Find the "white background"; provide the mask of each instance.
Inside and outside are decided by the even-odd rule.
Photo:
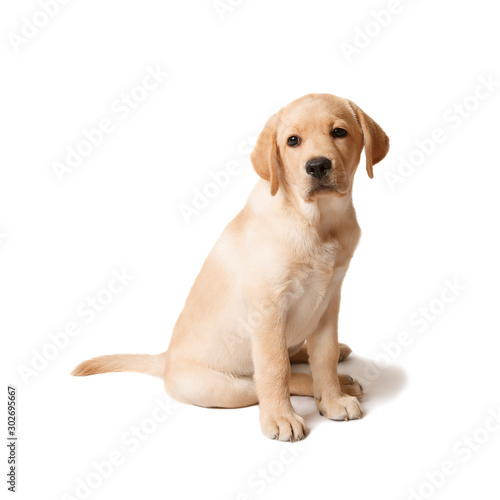
[[[24,0],[2,5],[0,240],[2,365],[8,369],[3,382],[18,385],[18,499],[83,498],[76,484],[91,478],[90,498],[212,499],[277,498],[407,499],[415,489],[419,498],[462,499],[498,496],[499,433],[487,415],[499,411],[498,318],[498,225],[500,173],[498,154],[500,101],[498,84],[483,101],[472,98],[482,78],[500,82],[498,17],[490,1],[403,1],[386,26],[373,25],[373,13],[388,9],[389,1],[284,1],[244,0],[219,16],[211,1],[70,1],[20,46],[13,42],[41,7],[33,0]],[[193,280],[222,229],[242,207],[257,178],[249,163],[249,146],[271,113],[295,98],[313,91],[349,97],[379,122],[391,139],[391,151],[369,180],[362,164],[357,174],[354,199],[363,236],[344,285],[339,335],[356,353],[340,368],[365,384],[365,419],[344,424],[320,418],[311,399],[292,398],[312,431],[304,442],[290,447],[261,437],[257,406],[239,410],[213,410],[177,405],[164,423],[152,422],[157,398],[166,401],[161,380],[133,374],[115,374],[77,379],[68,374],[80,361],[101,354],[164,351]],[[64,162],[67,146],[74,147],[105,117],[116,125],[81,163],[59,181],[53,169],[54,162]],[[224,189],[186,223],[179,208],[210,183],[209,173],[224,170],[230,161],[241,168]],[[89,324],[76,308],[106,287],[113,271],[124,269],[134,278]],[[113,103],[142,82],[147,70],[157,66],[170,73],[125,119],[113,109]],[[82,331],[28,380],[18,372],[50,343],[49,333],[58,333],[75,320]],[[440,127],[447,137],[392,189],[388,178],[417,148],[415,141],[429,138]],[[401,349],[393,345],[393,360],[373,378],[366,373],[403,331],[413,342]],[[100,480],[91,463],[105,461],[115,451],[123,458],[108,477]],[[151,432],[135,451],[121,437],[142,424]],[[464,288],[448,305],[439,300],[448,279]],[[366,27],[371,35],[349,62],[341,43],[359,44]],[[445,461],[452,462],[453,475],[433,475],[440,488],[424,483]],[[431,305],[437,313],[415,326],[419,308]],[[452,118],[464,101],[471,110],[463,119]]]

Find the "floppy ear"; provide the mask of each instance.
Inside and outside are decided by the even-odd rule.
[[[373,179],[373,165],[381,161],[387,154],[389,150],[389,139],[381,127],[369,116],[355,104],[350,102],[363,132],[364,137],[364,141],[366,161],[366,167],[369,177]]]
[[[278,171],[280,164],[276,137],[277,131],[278,115],[276,112],[267,122],[264,128],[259,135],[255,146],[251,154],[251,161],[256,172],[260,177],[270,182],[270,190],[272,197],[276,194],[279,186]]]

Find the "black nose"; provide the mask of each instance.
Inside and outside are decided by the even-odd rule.
[[[312,176],[318,179],[320,179],[328,174],[332,167],[331,160],[325,157],[317,157],[311,159],[306,162],[305,168],[307,174]]]

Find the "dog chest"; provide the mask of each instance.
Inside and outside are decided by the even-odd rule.
[[[300,273],[296,274],[294,286],[290,291],[287,314],[286,329],[287,344],[290,346],[300,343],[312,334],[326,310],[333,296],[338,290],[347,270],[347,266],[342,266],[336,267],[328,272],[324,270],[311,268],[310,266],[304,266]]]

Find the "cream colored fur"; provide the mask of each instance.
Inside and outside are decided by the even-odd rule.
[[[107,372],[134,371],[163,377],[167,392],[176,400],[190,404],[209,407],[240,407],[259,403],[262,432],[268,437],[283,440],[300,440],[306,435],[306,422],[292,409],[290,394],[313,396],[322,415],[333,420],[357,419],[362,416],[360,385],[349,376],[337,374],[337,362],[350,354],[350,348],[339,343],[337,327],[342,282],[361,234],[352,202],[353,178],[364,146],[368,175],[373,176],[373,165],[384,158],[389,148],[389,140],[381,128],[355,104],[345,99],[325,94],[310,94],[293,102],[271,117],[259,137],[251,158],[256,171],[261,177],[243,209],[229,224],[208,256],[189,294],[182,312],[176,323],[168,351],[159,355],[122,355],[104,356],[80,363],[73,375],[88,375]],[[305,163],[316,156],[331,159],[332,168],[322,182],[306,173]],[[290,363],[309,361],[311,374],[291,373]],[[338,128],[346,129],[346,137],[332,137],[331,131]],[[300,137],[300,144],[294,147],[287,145],[290,136]]]

